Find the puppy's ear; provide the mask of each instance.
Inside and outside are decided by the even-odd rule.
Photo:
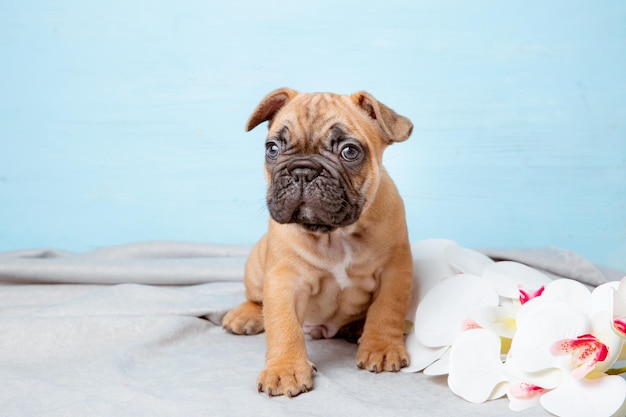
[[[380,127],[386,138],[388,143],[399,142],[406,140],[412,134],[413,125],[409,119],[398,114],[388,107],[381,103],[370,94],[364,91],[360,91],[351,95],[352,101],[358,106],[365,111],[368,116],[376,121]]]
[[[246,131],[250,131],[261,123],[272,119],[277,112],[290,100],[299,93],[289,88],[281,88],[270,93],[259,103],[246,123]]]

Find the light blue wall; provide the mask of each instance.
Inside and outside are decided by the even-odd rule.
[[[553,245],[576,251],[603,265],[626,270],[626,2],[621,0],[581,1],[336,1],[213,1],[201,0],[15,1],[0,1],[0,251],[46,246],[81,251],[107,245],[154,239],[252,243],[264,232],[267,218],[262,174],[264,126],[246,135],[242,126],[259,99],[273,88],[288,86],[305,91],[353,92],[364,88],[415,123],[414,134],[409,141],[389,148],[385,160],[406,201],[411,238],[446,237],[472,247],[539,247]]]

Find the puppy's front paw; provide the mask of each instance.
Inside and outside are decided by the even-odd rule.
[[[358,368],[368,370],[375,373],[383,371],[398,372],[401,368],[409,366],[409,356],[402,340],[398,341],[376,340],[369,339],[362,340],[357,352],[356,361]]]
[[[228,312],[224,317],[221,325],[228,331],[235,334],[240,334],[251,335],[260,333],[264,331],[264,322],[263,320],[262,305],[248,301],[246,301],[236,308]]]
[[[290,398],[311,390],[313,386],[313,372],[317,370],[313,364],[307,360],[295,362],[283,362],[272,364],[268,364],[265,369],[261,372],[257,380],[258,392],[265,392],[270,396],[276,396],[285,395]]]

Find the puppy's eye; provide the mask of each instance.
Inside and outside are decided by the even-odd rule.
[[[266,145],[266,155],[269,159],[273,160],[277,159],[280,154],[280,149],[278,145],[276,143],[272,142],[268,142]]]
[[[361,155],[361,154],[360,150],[356,147],[351,145],[348,145],[343,148],[342,149],[340,153],[342,158],[346,161],[349,162],[353,162],[357,160]]]

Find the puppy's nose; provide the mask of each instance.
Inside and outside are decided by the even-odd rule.
[[[292,170],[291,172],[293,177],[296,182],[310,182],[319,175],[319,171],[311,168],[300,167]]]
[[[310,182],[319,175],[321,171],[321,167],[316,163],[311,161],[303,160],[298,163],[293,165],[289,170],[291,174],[296,182]]]

